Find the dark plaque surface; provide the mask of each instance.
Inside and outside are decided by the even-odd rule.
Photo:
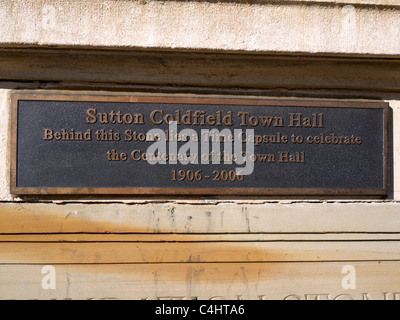
[[[271,99],[250,99],[219,97],[104,95],[26,93],[13,95],[12,120],[12,149],[11,192],[15,194],[126,194],[188,195],[386,195],[387,191],[388,119],[388,104],[377,101],[359,101]]]

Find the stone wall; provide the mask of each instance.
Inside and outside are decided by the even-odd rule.
[[[0,299],[323,299],[400,299],[399,253],[400,225],[399,127],[400,123],[400,62],[400,7],[394,0],[212,1],[34,0],[0,1]],[[10,96],[13,91],[46,92],[133,93],[173,95],[204,95],[240,97],[368,99],[388,101],[393,114],[390,123],[389,195],[386,199],[353,197],[257,197],[65,196],[19,196],[10,194]],[[56,275],[54,288],[48,277]]]

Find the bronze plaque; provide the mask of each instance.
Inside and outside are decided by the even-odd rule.
[[[12,94],[12,142],[11,193],[16,194],[55,194],[186,195],[350,195],[386,196],[388,187],[388,104],[378,101],[299,99],[279,99],[161,95],[41,93],[30,92]]]

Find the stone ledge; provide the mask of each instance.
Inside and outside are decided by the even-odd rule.
[[[0,4],[0,46],[15,45],[98,47],[142,49],[156,49],[208,51],[218,50],[239,52],[276,53],[318,53],[342,55],[346,54],[399,56],[400,52],[400,13],[393,1],[368,1],[372,6],[361,6],[361,0],[323,1],[276,2],[248,3],[227,2],[217,3],[205,1],[114,1],[108,0],[92,2],[80,0],[72,2],[64,0],[24,1],[19,0]],[[332,3],[336,5],[322,6],[317,3]],[[354,8],[345,6],[349,4],[358,4]]]
[[[301,240],[315,240],[310,233],[342,233],[345,238],[354,240],[354,236],[348,233],[399,233],[400,227],[400,203],[384,202],[380,203],[297,203],[285,204],[281,203],[247,204],[228,203],[212,204],[189,203],[185,204],[171,203],[126,204],[116,203],[0,203],[0,234],[16,235],[21,234],[64,234],[68,233],[107,234],[126,234],[130,233],[141,234],[225,234],[246,234],[247,240],[262,240],[261,235],[256,239],[252,238],[251,234],[296,233],[303,233]],[[283,234],[281,240],[286,239]],[[395,237],[391,240],[399,241]]]
[[[117,299],[172,300],[203,300],[207,299],[220,300],[263,300],[276,299],[299,300],[400,300],[399,285],[399,261],[343,262],[271,263],[229,263],[220,264],[212,263],[156,264],[82,264],[56,265],[56,288],[52,290],[41,290],[42,271],[43,265],[21,264],[0,265],[0,299],[64,299],[113,300]],[[353,265],[357,272],[357,289],[346,290],[342,287],[343,267],[347,264]]]
[[[282,3],[280,4],[291,3],[295,4],[297,3],[302,4],[302,3],[319,5],[317,4],[344,5],[350,5],[373,6],[400,6],[400,3],[396,0],[260,0],[258,1],[256,0],[252,2],[265,3]],[[245,1],[247,0],[231,0],[231,2],[238,2],[251,3],[251,0]]]

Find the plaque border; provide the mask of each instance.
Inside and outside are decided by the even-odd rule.
[[[182,94],[162,94],[103,92],[97,93],[93,92],[39,91],[24,91],[11,92],[11,104],[10,129],[11,133],[10,162],[10,193],[16,195],[109,195],[134,196],[138,195],[165,196],[175,196],[179,195],[186,196],[311,196],[377,196],[384,197],[388,195],[388,166],[389,144],[389,103],[382,100],[345,99],[301,98],[275,97],[259,97],[237,96]],[[53,188],[39,187],[17,187],[17,156],[18,118],[17,109],[19,100],[33,100],[95,102],[127,102],[162,103],[205,104],[215,105],[219,104],[242,105],[273,105],[279,107],[291,106],[300,107],[357,108],[366,109],[370,108],[383,109],[384,123],[383,122],[384,136],[383,154],[384,160],[384,177],[383,188],[376,189],[358,188],[232,188],[169,188],[161,187],[157,188],[145,187],[138,188],[132,187],[123,188],[115,187],[94,188],[60,187]]]

